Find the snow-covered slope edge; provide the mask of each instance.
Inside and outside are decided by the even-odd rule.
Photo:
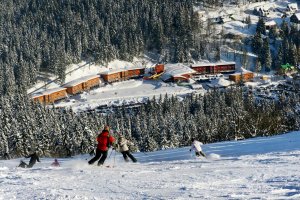
[[[104,167],[88,166],[87,161],[91,157],[84,155],[66,159],[59,159],[61,167],[57,168],[49,167],[53,159],[47,158],[42,158],[42,162],[37,164],[31,169],[21,169],[15,168],[20,159],[5,161],[0,161],[0,199],[300,199],[300,172],[299,168],[300,160],[300,131],[291,133],[272,137],[264,137],[247,140],[209,144],[203,146],[204,152],[209,155],[209,159],[197,159],[188,151],[189,147],[148,153],[136,153],[135,155],[140,162],[136,164],[124,162],[119,154],[112,153],[106,164],[114,167],[108,168]]]

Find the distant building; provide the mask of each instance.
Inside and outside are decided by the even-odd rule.
[[[243,80],[244,81],[246,82],[253,79],[254,77],[254,73],[250,71],[243,71],[243,72],[232,74],[229,75],[229,79],[235,82],[236,83],[237,83]]]
[[[224,79],[225,78],[221,78],[213,80],[211,82],[206,85],[210,88],[224,88],[228,87],[233,84],[235,84],[232,81]]]
[[[253,11],[253,14],[261,17],[266,17],[270,14],[271,10],[271,9],[270,7],[260,6],[259,7],[255,7]]]
[[[265,27],[268,31],[269,30],[274,27],[277,27],[277,23],[273,20],[265,22]]]
[[[291,3],[287,5],[287,11],[294,12],[298,11],[298,4],[296,3]]]
[[[165,71],[163,75],[162,73],[161,79],[166,82],[176,82],[180,81],[180,82],[184,81],[188,81],[191,77],[192,75],[196,73],[196,71],[192,69],[187,66],[181,64],[177,64],[173,65],[169,64],[167,65],[165,65]]]
[[[218,16],[218,17],[210,19],[212,23],[224,24],[224,23],[232,21],[229,16]]]

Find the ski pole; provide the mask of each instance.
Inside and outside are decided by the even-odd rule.
[[[109,160],[111,156],[113,151],[115,150],[113,148],[108,158],[108,160]]]
[[[115,149],[114,157],[113,168],[115,165],[115,159],[116,155],[116,151]]]

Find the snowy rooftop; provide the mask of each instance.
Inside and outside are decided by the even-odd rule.
[[[75,86],[82,83],[95,78],[99,78],[99,75],[95,74],[97,75],[91,75],[85,76],[75,80],[69,82],[64,84],[63,87],[70,87]]]
[[[66,88],[60,87],[57,88],[49,89],[42,92],[40,92],[32,94],[32,96],[33,98],[45,95],[47,95],[51,94],[55,92],[66,90]]]
[[[212,80],[211,83],[207,84],[208,86],[212,88],[217,87],[215,88],[222,87],[227,87],[233,84],[233,82],[225,79],[224,78],[220,78],[218,79]]]
[[[162,79],[165,80],[169,79],[171,77],[179,77],[186,74],[191,74],[196,73],[196,71],[187,66],[186,66],[182,64],[166,64],[165,67],[165,71],[163,75],[162,74]]]
[[[99,73],[102,75],[108,75],[118,73],[126,70],[124,69],[112,69],[112,70],[101,72]]]
[[[278,24],[273,20],[265,22],[265,26],[274,26]]]
[[[246,68],[241,67],[241,68],[231,75],[241,74],[242,73],[243,74],[252,73],[254,72],[244,69]]]
[[[291,3],[287,5],[288,8],[293,9],[299,10],[298,9],[298,4],[296,3]]]

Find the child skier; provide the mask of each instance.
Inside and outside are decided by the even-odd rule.
[[[198,141],[194,139],[196,138],[192,138],[191,141],[192,143],[190,151],[195,150],[195,153],[197,157],[201,157],[199,156],[201,155],[206,158],[206,156],[202,151],[201,145],[202,145],[204,144]]]
[[[52,162],[51,166],[56,167],[60,167],[60,165],[57,159],[55,159],[53,163]]]
[[[120,135],[118,141],[117,145],[124,158],[124,159],[127,163],[129,161],[128,158],[129,157],[134,163],[138,161],[136,159],[129,151],[128,145],[133,145],[133,143],[129,141],[122,135]]]

